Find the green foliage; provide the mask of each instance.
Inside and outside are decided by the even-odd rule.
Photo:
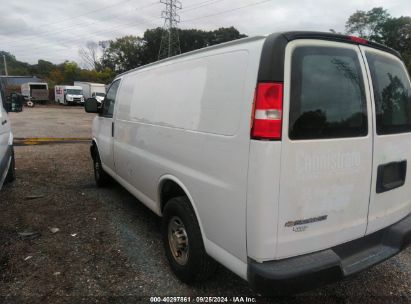
[[[5,70],[3,60],[3,55],[7,56],[6,57],[8,71],[9,75],[19,75],[24,76],[31,75],[30,70],[30,66],[28,63],[24,63],[19,61],[11,54],[7,52],[1,51],[0,52],[0,75],[4,75],[5,74]]]
[[[348,34],[354,34],[359,36],[370,40],[377,41],[381,38],[384,33],[382,28],[385,23],[390,17],[387,11],[381,7],[377,7],[367,12],[363,11],[357,11],[352,15],[351,15],[346,23],[346,30]]]
[[[0,51],[0,74],[4,74],[2,55],[5,54],[7,59],[9,75],[28,76],[36,76],[48,82],[51,88],[56,85],[63,84],[69,85],[76,81],[83,81],[103,83],[110,83],[117,74],[158,60],[158,55],[161,39],[163,32],[162,28],[147,29],[142,37],[130,36],[121,37],[110,42],[109,46],[105,51],[101,59],[98,61],[98,56],[94,57],[97,52],[94,46],[96,43],[92,47],[88,46],[89,53],[84,49],[85,56],[95,69],[90,70],[86,69],[81,69],[76,62],[71,62],[67,61],[57,65],[45,60],[40,59],[37,64],[32,65],[18,61],[14,56],[9,53]],[[221,28],[214,31],[206,31],[193,29],[183,30],[179,30],[179,34],[182,53],[225,42],[241,38],[246,37],[233,27]],[[91,53],[91,49],[96,53]]]
[[[102,61],[102,66],[109,68],[117,73],[121,73],[128,70],[157,61],[160,47],[161,39],[163,32],[162,28],[147,29],[142,37],[130,36],[123,37],[110,42],[110,47],[105,50]],[[179,30],[180,45],[182,53],[229,41],[246,37],[233,27],[223,28],[213,31],[206,31],[193,29]]]
[[[103,56],[102,63],[103,67],[120,72],[132,69],[133,68],[142,64],[142,58],[144,51],[144,40],[138,37],[132,36],[124,36],[126,37],[119,38],[114,41],[111,41],[109,48],[105,52]]]
[[[409,71],[411,71],[411,17],[407,16],[402,16],[398,18],[393,17],[385,10],[380,7],[378,8],[374,8],[368,12],[358,11],[350,16],[346,24],[346,28],[347,34],[353,34],[388,46],[400,52]]]
[[[408,64],[411,63],[410,59],[411,53],[411,17],[400,17],[398,18],[389,18],[383,26],[383,30],[384,34],[379,42],[387,45],[401,52],[404,58],[408,58]]]

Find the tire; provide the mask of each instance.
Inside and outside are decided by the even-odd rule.
[[[104,171],[99,154],[97,150],[97,148],[95,148],[93,158],[93,164],[95,181],[97,186],[100,187],[105,187],[109,184],[110,180],[110,176]]]
[[[7,183],[13,182],[15,179],[15,161],[14,148],[12,148],[12,157],[10,165],[6,176],[5,181]]]
[[[212,276],[215,272],[217,265],[215,261],[208,256],[205,250],[201,233],[195,214],[187,197],[177,197],[168,201],[164,209],[163,215],[162,236],[167,259],[173,272],[179,280],[187,284],[204,281]]]

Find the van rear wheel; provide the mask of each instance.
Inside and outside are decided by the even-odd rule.
[[[110,180],[110,176],[104,171],[99,154],[96,150],[95,153],[93,157],[93,164],[95,181],[98,187],[104,187],[108,185]]]
[[[177,197],[168,201],[164,209],[162,231],[163,242],[167,258],[171,268],[177,278],[186,283],[203,281],[209,278],[216,271],[217,263],[208,256],[205,250],[201,233],[195,214],[187,197]]]

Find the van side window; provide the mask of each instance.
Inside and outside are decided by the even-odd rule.
[[[363,77],[359,60],[357,53],[353,50],[340,48],[307,46],[297,48],[292,55],[290,107],[289,136],[292,140],[356,137],[366,136],[368,132],[367,111]]]
[[[387,57],[372,53],[366,51],[366,57],[370,68],[373,85],[374,96],[376,111],[376,127],[378,135],[399,133],[411,131],[411,87],[405,70],[399,61]]]
[[[108,91],[103,104],[102,114],[101,115],[105,117],[113,117],[114,108],[116,99],[116,97],[120,82],[120,80],[116,80],[118,81],[113,82]]]

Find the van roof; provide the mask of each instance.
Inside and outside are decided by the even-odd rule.
[[[226,47],[229,46],[246,43],[248,42],[260,40],[264,39],[268,36],[255,36],[251,37],[248,37],[235,40],[203,48],[178,55],[160,60],[154,62],[146,65],[141,66],[118,75],[116,78],[118,78],[135,71],[138,70],[155,65],[166,62],[181,58],[182,58],[195,54]]]
[[[315,39],[333,41],[343,42],[352,44],[363,45],[382,50],[401,58],[401,55],[395,50],[384,45],[361,38],[353,36],[332,33],[330,32],[302,31],[289,31],[287,32],[277,32],[269,35],[248,37],[212,46],[207,47],[182,54],[161,60],[142,66],[136,68],[118,75],[116,79],[135,71],[138,70],[162,63],[189,56],[195,54],[226,47],[250,42],[259,40],[266,39],[263,51],[267,49],[268,44],[271,53],[275,49],[274,54],[281,55],[277,60],[284,58],[283,53],[284,53],[286,44],[291,41],[299,39]]]

